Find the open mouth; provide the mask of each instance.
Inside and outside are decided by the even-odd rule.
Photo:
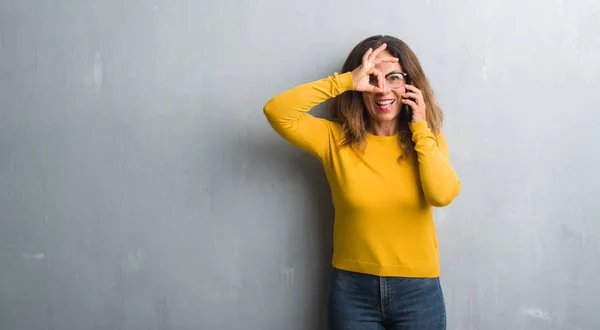
[[[379,110],[385,112],[390,111],[392,108],[392,104],[396,101],[394,100],[389,99],[387,100],[380,100],[375,102],[378,109]]]

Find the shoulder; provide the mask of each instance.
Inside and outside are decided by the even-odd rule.
[[[334,120],[327,119],[330,125],[333,134],[337,136],[339,136],[341,133],[342,135],[342,127],[340,123],[338,121]]]
[[[445,143],[447,142],[447,138],[445,133],[440,129],[438,129],[434,134],[437,140],[442,142]]]
[[[339,146],[342,142],[344,139],[344,134],[343,130],[342,125],[339,121],[333,120],[328,120],[329,122],[332,141],[334,142],[334,145]]]
[[[327,127],[332,137],[339,138],[341,135],[343,131],[341,123],[340,123],[336,120],[328,118],[325,118],[317,117],[320,122]]]
[[[330,157],[334,153],[339,152],[339,147],[342,143],[344,134],[343,131],[342,124],[334,119],[324,118],[318,118],[322,123],[327,126],[328,135],[326,139],[327,140],[322,142],[328,145],[327,146],[326,149],[329,150],[325,153]]]
[[[444,133],[441,129],[438,129],[435,133],[434,131],[434,135],[437,139],[441,139],[446,140],[446,137]]]

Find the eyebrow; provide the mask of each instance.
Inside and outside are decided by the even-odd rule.
[[[393,71],[385,75],[384,77],[388,77],[389,75],[396,74],[402,74],[403,72],[395,70],[396,71]]]

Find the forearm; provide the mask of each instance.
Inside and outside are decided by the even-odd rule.
[[[309,111],[316,106],[329,99],[335,97],[348,90],[352,90],[352,80],[349,73],[339,75],[337,73],[333,75],[319,80],[303,84],[283,92],[269,100],[264,107],[264,112],[270,123],[280,129],[288,130],[294,128],[294,124]]]
[[[269,100],[265,105],[263,111],[269,123],[278,134],[293,144],[316,155],[320,155],[325,147],[324,135],[329,133],[329,127],[327,122],[307,113],[316,106],[353,88],[353,83],[350,73],[337,74],[312,82],[303,84],[283,92]]]
[[[428,127],[426,121],[411,123],[411,129],[413,133],[413,138],[418,159],[420,176],[423,192],[428,203],[433,206],[440,207],[448,205],[459,194],[461,187],[461,183],[455,171],[449,161],[447,144],[442,134],[438,135],[438,142],[435,136]]]

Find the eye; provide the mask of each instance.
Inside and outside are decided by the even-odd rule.
[[[377,77],[373,75],[371,75],[369,79],[370,84],[377,85],[378,81]]]

